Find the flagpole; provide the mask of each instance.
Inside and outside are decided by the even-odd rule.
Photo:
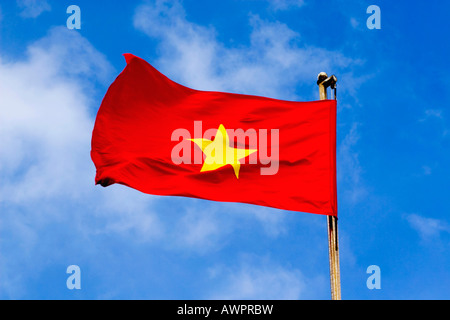
[[[339,259],[338,232],[337,217],[328,215],[327,218],[328,242],[329,256],[330,274],[331,296],[332,300],[341,300],[340,274]],[[334,99],[336,99],[336,86],[337,78],[333,75],[329,77],[325,72],[319,73],[317,82],[319,89],[320,100],[327,100],[327,88],[329,87],[334,90]]]

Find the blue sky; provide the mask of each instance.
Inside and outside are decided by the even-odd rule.
[[[176,82],[201,90],[216,90],[260,95],[283,99],[305,101],[318,99],[316,76],[321,70],[338,76],[338,130],[337,151],[342,299],[450,299],[450,228],[449,180],[450,140],[449,92],[446,71],[450,70],[449,46],[444,39],[449,30],[446,19],[450,4],[442,1],[431,4],[402,1],[332,1],[325,6],[321,1],[302,0],[152,1],[1,1],[0,7],[0,299],[326,299],[330,297],[326,225],[325,216],[246,205],[147,195],[123,186],[94,187],[95,169],[89,155],[91,134],[96,113],[107,88],[126,64],[121,54],[129,52],[142,57]],[[81,268],[81,291],[66,288],[66,267],[75,264]],[[73,3],[81,8],[81,30],[68,30],[66,8]],[[368,30],[366,8],[373,3],[381,8],[381,30]],[[368,290],[366,283],[369,265],[379,265],[381,272],[381,289]]]

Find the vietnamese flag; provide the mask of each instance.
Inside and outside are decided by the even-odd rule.
[[[336,165],[336,100],[326,100],[307,102],[296,102],[239,94],[195,90],[173,82],[145,61],[131,54],[124,54],[127,65],[108,90],[99,109],[93,131],[91,156],[97,170],[95,181],[105,187],[114,183],[119,183],[149,194],[192,197],[218,201],[239,202],[290,210],[337,216]]]

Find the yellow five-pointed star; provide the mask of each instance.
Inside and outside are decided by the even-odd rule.
[[[206,139],[189,139],[202,149],[202,151],[206,156],[200,172],[216,170],[228,164],[233,167],[236,177],[239,178],[240,160],[257,151],[257,149],[239,149],[230,147],[229,142],[229,137],[224,127],[221,123],[213,141]]]

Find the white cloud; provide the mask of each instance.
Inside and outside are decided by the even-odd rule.
[[[350,22],[351,26],[355,29],[357,29],[359,25],[359,21],[356,18],[352,17],[351,19],[350,17]]]
[[[268,0],[269,3],[272,9],[276,11],[282,11],[295,8],[299,8],[305,5],[305,1],[303,0]]]
[[[217,90],[260,95],[288,99],[310,99],[317,96],[315,83],[318,73],[325,70],[337,70],[345,68],[355,61],[346,57],[339,52],[335,52],[302,43],[300,35],[283,23],[266,21],[255,15],[251,16],[249,22],[252,28],[249,47],[228,47],[216,39],[216,31],[211,27],[204,27],[188,21],[183,8],[178,1],[167,1],[162,0],[140,6],[136,11],[134,22],[135,27],[150,36],[159,39],[163,57],[155,63],[166,75],[183,84],[202,90]],[[300,84],[314,86],[315,92],[307,92],[300,97],[295,92],[295,87]]]
[[[236,223],[228,213],[219,211],[217,206],[202,202],[203,206],[199,203],[183,210],[175,221],[173,221],[173,226],[168,237],[171,248],[184,251],[188,250],[193,251],[199,254],[204,254],[220,250],[227,242],[227,237],[232,233]]]
[[[445,112],[441,109],[426,109],[424,112],[424,116],[417,120],[421,123],[432,125],[434,129],[440,129],[440,138],[445,139],[446,139],[450,131],[449,131],[447,123],[447,120],[445,116]]]
[[[156,198],[151,195],[141,193],[131,188],[120,185],[114,185],[104,188],[97,186],[94,188],[91,184],[91,193],[86,204],[90,203],[92,207],[93,211],[89,211],[89,214],[94,214],[104,223],[100,226],[91,226],[87,228],[87,233],[101,235],[116,234],[137,243],[152,243],[161,239],[166,234],[166,227],[152,207]],[[92,180],[93,176],[93,172],[88,179]]]
[[[96,73],[102,77],[111,72],[111,68],[103,57],[82,37],[61,27],[53,29],[47,37],[37,42],[28,48],[28,57],[27,61],[13,62],[1,60],[0,84],[3,90],[0,99],[0,131],[3,155],[0,160],[0,169],[3,174],[1,189],[0,202],[13,202],[18,203],[62,195],[77,196],[83,189],[83,183],[91,180],[92,166],[87,160],[90,148],[89,144],[93,123],[88,109],[91,102],[85,91],[89,86],[87,76]],[[80,75],[84,80],[79,80]]]
[[[324,289],[326,285],[324,279],[320,278],[308,279],[304,276],[300,270],[275,263],[266,257],[245,257],[241,259],[240,264],[235,267],[215,266],[208,271],[211,279],[216,285],[215,290],[208,295],[205,299],[246,300],[289,300],[308,299],[312,298],[320,291]]]
[[[21,15],[26,18],[35,18],[39,16],[41,14],[46,11],[50,11],[51,7],[47,1],[48,0],[17,0],[17,4],[22,10]]]
[[[29,276],[37,276],[42,268],[64,254],[71,244],[65,239],[56,245],[52,242],[58,241],[58,230],[51,226],[56,225],[76,235],[77,242],[85,244],[89,250],[96,250],[89,243],[99,234],[110,233],[133,237],[142,241],[151,241],[160,236],[161,228],[157,215],[149,210],[153,197],[125,190],[118,191],[114,185],[106,189],[94,186],[95,169],[90,158],[90,142],[94,120],[92,112],[97,106],[92,99],[93,89],[97,83],[111,80],[112,68],[104,56],[77,32],[72,32],[62,26],[50,30],[47,36],[29,46],[24,59],[19,61],[12,61],[3,54],[0,58],[0,86],[2,90],[0,97],[0,141],[2,155],[0,159],[0,204],[2,208],[0,218],[0,242],[2,254],[0,265],[0,294],[10,297],[20,297],[26,290],[25,282]]]
[[[428,175],[432,174],[432,168],[430,166],[424,165],[422,167],[422,171],[424,175]]]
[[[286,216],[292,213],[286,213],[286,212],[265,207],[260,207],[251,205],[247,207],[247,213],[253,215],[253,218],[260,222],[261,225],[266,234],[267,235],[275,238],[288,232],[286,224]]]
[[[438,219],[424,217],[417,214],[408,214],[406,218],[411,227],[418,232],[422,240],[430,240],[428,239],[439,237],[441,233],[450,233],[450,226],[445,221]]]
[[[252,205],[247,205],[231,203],[222,203],[206,202],[200,199],[201,203],[184,208],[177,218],[172,224],[171,230],[166,230],[166,236],[170,247],[177,250],[190,250],[200,254],[205,254],[220,250],[227,245],[235,232],[241,232],[252,225],[254,233],[258,230],[262,231],[263,235],[272,238],[276,238],[288,232],[285,219],[286,215],[291,214],[280,210]]]

